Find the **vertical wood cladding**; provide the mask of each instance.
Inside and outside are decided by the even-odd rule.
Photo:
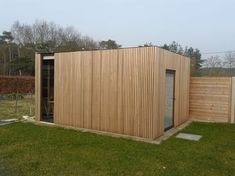
[[[175,109],[174,116],[175,126],[179,125],[188,119],[189,113],[189,91],[190,69],[190,59],[156,47],[144,47],[140,48],[133,48],[110,50],[84,51],[78,52],[55,53],[55,103],[54,122],[58,124],[110,132],[153,139],[164,133],[165,91],[165,73],[166,69],[171,69],[176,71],[175,83]],[[37,72],[39,74],[39,66],[36,66]]]

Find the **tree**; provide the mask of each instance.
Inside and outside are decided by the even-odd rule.
[[[20,57],[20,58],[13,60],[12,64],[11,62],[11,67],[14,72],[12,73],[15,75],[19,74],[20,72],[23,75],[33,75],[34,73],[34,68],[35,64],[34,60],[29,57]]]
[[[184,55],[185,55],[191,58],[191,74],[194,75],[200,75],[200,70],[204,61],[201,59],[201,55],[200,50],[192,48],[193,47],[186,47],[184,51]]]
[[[32,49],[36,51],[43,52],[55,52],[68,51],[83,50],[87,50],[96,49],[98,46],[97,42],[96,42],[91,38],[87,36],[83,36],[76,30],[71,26],[65,28],[58,25],[52,22],[42,21],[37,20],[34,24],[30,25],[20,24],[19,22],[15,22],[12,27],[12,32],[16,43],[25,46],[29,49]]]
[[[10,73],[11,75],[11,66],[10,68],[9,63],[13,62],[12,61],[13,55],[12,49],[13,51],[14,47],[13,41],[14,39],[11,33],[12,32],[6,31],[4,31],[0,37],[0,42],[2,54],[3,60],[4,73],[5,75],[7,71],[9,75]]]
[[[38,20],[30,25],[26,24],[22,24],[18,21],[13,24],[10,32],[4,31],[2,35],[0,35],[0,74],[7,75],[11,75],[18,74],[20,70],[23,75],[34,75],[34,62],[35,52],[58,52],[69,51],[90,50],[99,48],[99,44],[90,37],[81,35],[77,30],[72,27],[62,27],[52,22],[42,21]]]
[[[7,31],[3,31],[2,35],[0,35],[0,41],[1,43],[5,43],[9,44],[12,43],[12,42],[14,39],[11,33],[12,32]]]
[[[34,75],[34,62],[35,52],[58,52],[67,51],[90,50],[99,48],[99,44],[88,36],[84,36],[80,34],[77,30],[72,27],[67,27],[65,28],[55,24],[56,23],[50,22],[37,20],[31,25],[26,24],[22,24],[17,21],[12,26],[11,31],[4,31],[2,35],[0,35],[0,74],[7,75],[11,75],[18,74],[20,69],[24,75]]]
[[[140,45],[137,47],[150,47],[154,46],[151,42],[149,43],[146,42],[144,45]]]
[[[208,58],[204,61],[204,66],[206,67],[208,71],[207,75],[210,76],[222,76],[224,75],[223,70],[223,66],[224,66],[222,61],[219,56],[212,56]]]
[[[7,58],[8,54],[7,49],[7,45],[2,43],[0,43],[0,74],[6,75],[7,73]]]
[[[186,45],[185,49],[179,44],[177,42],[173,41],[170,45],[164,44],[161,48],[165,49],[178,54],[184,55],[191,58],[191,75],[200,75],[200,70],[202,66],[203,62],[202,58],[201,60],[201,55],[200,50],[192,48],[193,47],[187,47]]]
[[[231,52],[227,52],[225,55],[225,60],[224,64],[225,62],[225,67],[229,68],[229,75],[232,76],[232,68],[234,68],[235,66],[235,54]]]
[[[117,44],[115,40],[114,40],[108,39],[110,40],[104,41],[99,42],[99,47],[102,49],[116,49],[121,47],[121,45]]]
[[[184,53],[183,49],[181,45],[174,41],[172,43],[168,45],[166,44],[164,44],[161,48],[165,49],[178,54],[183,54]]]

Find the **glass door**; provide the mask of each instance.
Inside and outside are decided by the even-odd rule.
[[[165,112],[164,123],[164,127],[165,131],[173,127],[174,125],[174,104],[175,96],[174,98],[175,82],[175,71],[173,70],[166,70],[166,74],[165,91]]]

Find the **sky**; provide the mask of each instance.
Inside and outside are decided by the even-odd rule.
[[[124,47],[129,47],[141,45],[151,42],[156,45],[161,45],[175,41],[179,43],[183,46],[191,46],[200,49],[202,53],[226,51],[235,51],[235,0],[0,0],[0,33],[5,30],[10,30],[12,24],[17,20],[23,23],[31,24],[38,20],[43,20],[52,21],[62,26],[73,26],[84,35],[88,35],[97,41],[111,39],[115,40]],[[203,57],[208,57],[209,55],[203,54]]]

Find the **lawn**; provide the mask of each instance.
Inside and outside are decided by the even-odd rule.
[[[0,119],[20,118],[24,115],[33,116],[34,116],[34,99],[33,99],[29,97],[25,97],[24,99],[18,101],[18,110],[19,111],[15,112],[15,101],[13,100],[0,100]],[[31,114],[30,111],[30,106],[31,108]]]
[[[193,123],[182,131],[202,135],[204,137],[198,142],[178,139],[173,136],[159,145],[133,141],[126,139],[109,137],[86,132],[82,132],[56,127],[50,127],[18,122],[7,126],[0,126],[0,175],[23,175],[27,176],[32,175],[41,175],[45,176],[54,175],[93,175],[98,175],[102,176],[109,175],[135,175],[140,176],[144,175],[183,176],[198,176],[202,175],[207,176],[232,176],[235,172],[235,125],[226,124],[204,123]]]

